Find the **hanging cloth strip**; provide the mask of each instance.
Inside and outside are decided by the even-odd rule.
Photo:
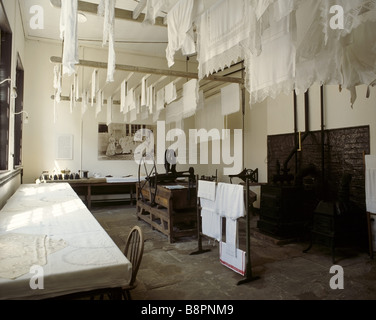
[[[61,85],[61,69],[59,65],[55,65],[54,68],[54,80],[55,98],[55,102],[59,103],[61,100],[61,94],[62,90]]]
[[[98,15],[104,17],[103,39],[102,46],[106,45],[108,41],[109,46],[108,59],[107,78],[107,82],[114,82],[114,77],[116,60],[115,47],[114,35],[115,25],[115,10],[116,0],[101,0],[98,6]]]
[[[169,104],[176,100],[177,96],[176,86],[174,82],[172,82],[167,85],[166,84],[165,91],[165,96],[164,94],[165,99],[165,103],[168,104]]]
[[[222,115],[225,116],[235,113],[239,112],[241,103],[240,88],[239,84],[231,84],[221,89],[221,97]]]
[[[120,110],[123,114],[124,113],[128,112],[127,97],[127,83],[125,80],[121,83],[121,86],[120,101],[121,99]]]
[[[276,98],[277,94],[284,93],[288,94],[294,89],[295,81],[295,62],[296,52],[294,30],[296,30],[295,15],[291,14],[277,22],[272,21],[269,28],[265,30],[262,36],[262,50],[261,54],[257,56],[250,54],[246,61],[247,69],[246,86],[250,93],[251,97],[250,102],[252,106],[255,103],[261,102],[268,97]],[[277,56],[274,54],[278,52]]]
[[[92,74],[91,87],[91,104],[92,108],[94,105],[94,101],[95,101],[99,86],[99,76],[98,71],[99,70],[95,69]]]
[[[109,97],[107,100],[107,126],[109,126],[112,122],[113,121],[112,118],[112,111],[113,101],[113,97]]]
[[[174,64],[174,56],[177,51],[181,49],[183,54],[187,56],[196,53],[196,47],[192,27],[193,22],[193,18],[194,0],[184,0],[178,2],[167,14],[168,41],[168,45],[166,51],[166,55],[168,63],[168,67],[172,67]]]
[[[63,56],[62,60],[63,70],[63,75],[67,74],[70,76],[75,73],[75,65],[79,63],[78,46],[78,39],[77,26],[78,22],[77,17],[78,0],[62,0],[61,6],[60,25],[60,37],[63,41]]]
[[[196,79],[192,79],[184,84],[183,87],[183,104],[184,112],[183,117],[184,119],[188,118],[192,116],[196,113],[197,105],[198,107],[199,95],[199,87],[198,80]]]
[[[81,111],[82,117],[85,114],[88,108],[88,92],[86,90],[82,93],[82,98]]]
[[[102,90],[100,90],[97,92],[96,101],[96,109],[95,114],[97,118],[99,114],[102,110],[103,100],[103,94]]]

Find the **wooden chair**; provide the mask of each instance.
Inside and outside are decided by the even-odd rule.
[[[126,244],[124,251],[124,254],[132,264],[132,276],[130,282],[128,286],[124,287],[122,292],[124,300],[131,300],[131,296],[130,291],[136,288],[137,284],[136,280],[138,271],[140,266],[143,254],[144,248],[144,236],[142,231],[140,227],[134,226],[130,232],[127,239]]]

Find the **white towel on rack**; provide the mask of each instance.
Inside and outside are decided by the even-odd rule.
[[[241,103],[240,89],[240,85],[238,84],[231,84],[221,89],[221,99],[222,115],[225,116],[235,113],[239,112]]]
[[[222,234],[222,218],[212,210],[206,208],[202,208],[201,211],[201,219],[202,225],[201,230],[203,234],[209,237],[218,241],[218,242],[221,241]]]
[[[63,64],[63,74],[68,74],[70,77],[75,71],[75,65],[79,63],[78,46],[78,38],[77,27],[78,21],[77,17],[78,9],[78,0],[62,0],[61,6],[60,25],[60,38],[64,40],[63,51],[62,66]]]
[[[236,257],[237,251],[238,228],[238,221],[227,218],[226,219],[226,252],[229,256]]]
[[[212,201],[215,206],[216,190],[216,183],[211,181],[209,181],[199,180],[198,185],[197,197],[205,199]]]
[[[365,159],[366,163],[366,174],[365,179],[366,187],[365,185],[366,193],[366,205],[367,211],[371,213],[376,214],[376,156],[372,155],[366,155]]]
[[[236,256],[232,256],[228,254],[227,246],[226,242],[220,242],[220,263],[243,276],[245,275],[246,267],[246,253],[243,251],[239,249],[236,250]]]
[[[216,212],[223,217],[229,218],[235,220],[241,217],[245,216],[244,194],[244,190],[242,185],[238,185],[223,183],[218,183],[216,197]]]

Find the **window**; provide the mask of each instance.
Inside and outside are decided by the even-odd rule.
[[[17,62],[16,79],[17,97],[15,100],[15,106],[14,129],[14,167],[22,165],[22,139],[23,115],[23,102],[24,76],[24,72],[20,58],[19,56]]]
[[[0,85],[0,170],[8,170],[8,166],[9,158],[8,160],[9,148],[9,127],[10,103],[11,85],[9,81],[6,81]],[[11,79],[11,67],[12,45],[12,36],[2,3],[1,2],[0,11],[0,82],[6,79]]]

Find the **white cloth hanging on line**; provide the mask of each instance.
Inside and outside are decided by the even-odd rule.
[[[192,79],[184,84],[183,87],[183,105],[184,111],[183,118],[185,119],[190,117],[194,115],[197,109],[199,97],[199,84],[197,79]]]
[[[176,52],[180,50],[182,51],[182,54],[187,56],[196,53],[196,48],[194,36],[192,27],[193,23],[193,18],[194,0],[185,0],[177,2],[173,8],[168,12],[167,17],[168,41],[168,45],[166,49],[166,55],[168,63],[168,67],[172,67],[175,63],[174,58]]]
[[[176,86],[174,82],[172,82],[165,86],[165,93],[164,95],[165,99],[165,103],[168,104],[169,104],[176,100],[177,96]]]
[[[107,99],[107,126],[108,126],[113,122],[112,115],[113,98],[112,96]]]
[[[102,110],[103,100],[103,94],[102,90],[100,90],[97,92],[96,101],[96,106],[95,115],[97,118],[99,114]]]
[[[164,110],[165,106],[165,92],[164,88],[157,91],[156,104],[156,110],[159,111]]]
[[[222,115],[225,116],[235,113],[239,112],[241,105],[240,85],[238,84],[231,84],[221,89],[221,103]]]
[[[169,124],[178,122],[182,120],[183,118],[183,103],[182,99],[180,99],[178,100],[173,102],[166,107],[166,124]]]
[[[250,42],[249,38],[252,36],[251,31],[251,26],[252,22],[251,17],[255,17],[248,0],[221,0],[201,15],[197,28],[198,38],[198,46],[199,80],[210,74],[224,69],[225,67],[229,67],[232,63],[237,62],[240,58],[244,59],[244,51],[240,44],[246,40]]]
[[[127,83],[125,79],[121,84],[120,101],[120,110],[123,114],[124,113],[128,112],[127,97]]]
[[[78,36],[77,27],[78,21],[77,17],[78,9],[78,0],[62,0],[61,3],[60,28],[60,38],[64,40],[63,49],[62,66],[63,64],[63,75],[67,74],[70,76],[76,72],[75,65],[79,63],[78,46]]]
[[[109,48],[108,55],[107,80],[107,82],[114,82],[114,77],[116,62],[115,43],[114,39],[115,25],[115,10],[116,0],[101,0],[98,6],[98,15],[104,17],[103,37],[102,46],[106,45],[108,41]]]
[[[262,36],[262,52],[258,56],[251,54],[246,58],[247,71],[246,85],[250,93],[251,97],[250,101],[251,105],[261,102],[268,97],[276,98],[278,94],[283,93],[287,94],[291,93],[295,85],[296,71],[295,67],[296,61],[296,52],[295,39],[293,31],[296,27],[295,15],[289,15],[277,22],[271,21],[269,28],[265,30]]]
[[[152,86],[148,86],[147,91],[147,105],[149,109],[149,114],[153,114],[155,110],[154,111],[155,105],[155,90],[154,86],[150,85]]]
[[[61,70],[60,65],[55,65],[54,68],[54,80],[55,98],[55,102],[59,103],[61,100],[61,94],[62,90],[61,85]]]
[[[71,85],[70,98],[70,113],[72,114],[75,107],[75,99],[74,84]]]
[[[80,92],[79,91],[79,80],[78,75],[76,72],[74,75],[74,84],[75,96],[75,100],[78,101],[79,99]]]
[[[88,93],[86,89],[82,94],[81,111],[82,117],[85,114],[88,108]]]
[[[147,106],[147,76],[144,76],[141,81],[141,107]]]
[[[99,86],[99,74],[97,69],[95,69],[92,74],[91,85],[91,105],[93,108],[94,104],[94,100],[95,101]]]

